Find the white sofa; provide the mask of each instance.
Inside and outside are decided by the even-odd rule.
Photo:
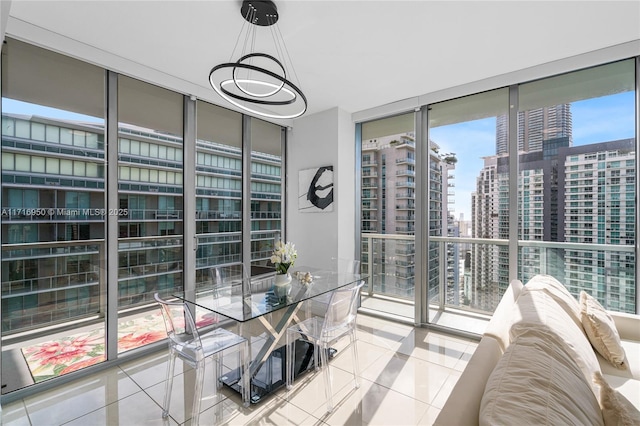
[[[593,393],[586,392],[583,399],[595,398],[600,416],[601,396],[598,385],[593,383],[594,370],[599,370],[607,383],[625,397],[636,409],[640,409],[640,316],[621,313],[609,312],[614,321],[626,354],[626,369],[616,368],[593,349],[579,319],[575,320],[575,299],[567,301],[566,296],[572,297],[553,276],[535,276],[524,288],[520,281],[513,281],[497,307],[477,348],[436,420],[435,425],[462,425],[527,423],[526,415],[521,417],[523,411],[535,410],[534,404],[559,404],[577,412],[563,418],[562,409],[556,411],[561,416],[554,419],[558,422],[581,422],[579,415],[587,416],[589,424],[603,424],[602,418],[589,407],[578,410],[575,401],[562,401],[562,399],[580,398],[581,389],[590,389]],[[558,359],[547,359],[547,352],[569,353],[572,365],[562,367]],[[522,383],[503,384],[499,380],[526,376],[530,388],[522,387]],[[514,418],[507,420],[499,414],[493,417],[486,412],[501,410],[503,414],[512,412]],[[556,386],[556,390],[532,389],[530,384],[547,380],[541,388]],[[544,418],[545,414],[535,420],[536,425],[553,422],[553,415]],[[520,371],[504,372],[505,365],[519,363]],[[527,358],[541,345],[547,348],[537,352],[545,359]],[[567,379],[562,376],[573,372],[574,379]],[[504,351],[509,351],[509,360],[503,359]],[[527,406],[524,410],[520,410],[519,402]],[[564,294],[556,290],[558,286],[562,287]],[[593,400],[584,403],[593,405]],[[502,393],[495,388],[502,387]],[[518,349],[515,342],[521,345]]]

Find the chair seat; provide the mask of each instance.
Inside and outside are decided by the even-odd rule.
[[[202,345],[202,351],[205,357],[233,347],[240,344],[244,343],[246,339],[223,328],[219,328],[200,335],[200,341]],[[197,362],[197,357],[196,357],[198,342],[194,339],[176,346],[176,350],[180,352],[181,356],[187,358],[193,363]]]
[[[324,327],[326,320],[322,317],[311,317],[291,327],[291,330],[299,333],[302,337],[314,342],[317,344],[322,343],[328,344],[350,332],[353,327],[349,324],[341,324],[332,328]]]

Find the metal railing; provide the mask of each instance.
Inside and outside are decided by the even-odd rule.
[[[518,245],[518,277],[525,283],[536,274],[547,274],[557,277],[576,298],[583,289],[592,292],[607,309],[633,313],[637,310],[633,296],[637,290],[635,266],[635,246],[519,240]],[[428,244],[429,262],[426,268],[428,303],[440,310],[451,308],[491,314],[509,285],[509,239],[449,237],[435,237],[431,236]],[[369,276],[367,291],[370,296],[379,295],[405,300],[413,300],[415,292],[414,270],[420,266],[414,264],[415,236],[409,235],[362,233],[362,248],[363,272]]]

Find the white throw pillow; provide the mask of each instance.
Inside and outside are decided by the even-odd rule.
[[[602,414],[605,426],[631,426],[640,424],[640,411],[627,399],[620,393],[609,385],[599,372],[594,375],[594,383],[600,387],[600,405],[602,410]]]
[[[626,369],[624,348],[622,347],[619,335],[612,318],[609,314],[596,299],[584,291],[581,291],[580,297],[581,313],[581,320],[586,333],[593,347],[607,360],[613,365],[620,369]]]
[[[559,338],[547,329],[545,334],[540,329],[533,333],[523,332],[506,350],[488,379],[481,402],[479,416],[479,425],[531,425],[535,424],[558,425],[602,425],[603,421],[600,407],[591,385],[573,359],[570,348]]]

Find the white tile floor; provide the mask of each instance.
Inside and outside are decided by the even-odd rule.
[[[295,382],[292,390],[281,389],[276,394],[249,408],[243,408],[237,395],[224,388],[215,395],[213,383],[205,383],[201,407],[200,424],[257,425],[431,425],[477,345],[474,341],[370,317],[358,315],[358,346],[362,387],[354,390],[351,372],[351,351],[338,346],[338,354],[331,362],[335,410],[330,414],[326,413],[322,373],[307,373]],[[2,406],[2,424],[7,425],[161,425],[190,424],[192,393],[184,391],[193,387],[188,384],[193,378],[193,369],[183,370],[181,361],[177,361],[170,417],[163,420],[160,406],[163,395],[167,354],[163,351],[63,386]]]

